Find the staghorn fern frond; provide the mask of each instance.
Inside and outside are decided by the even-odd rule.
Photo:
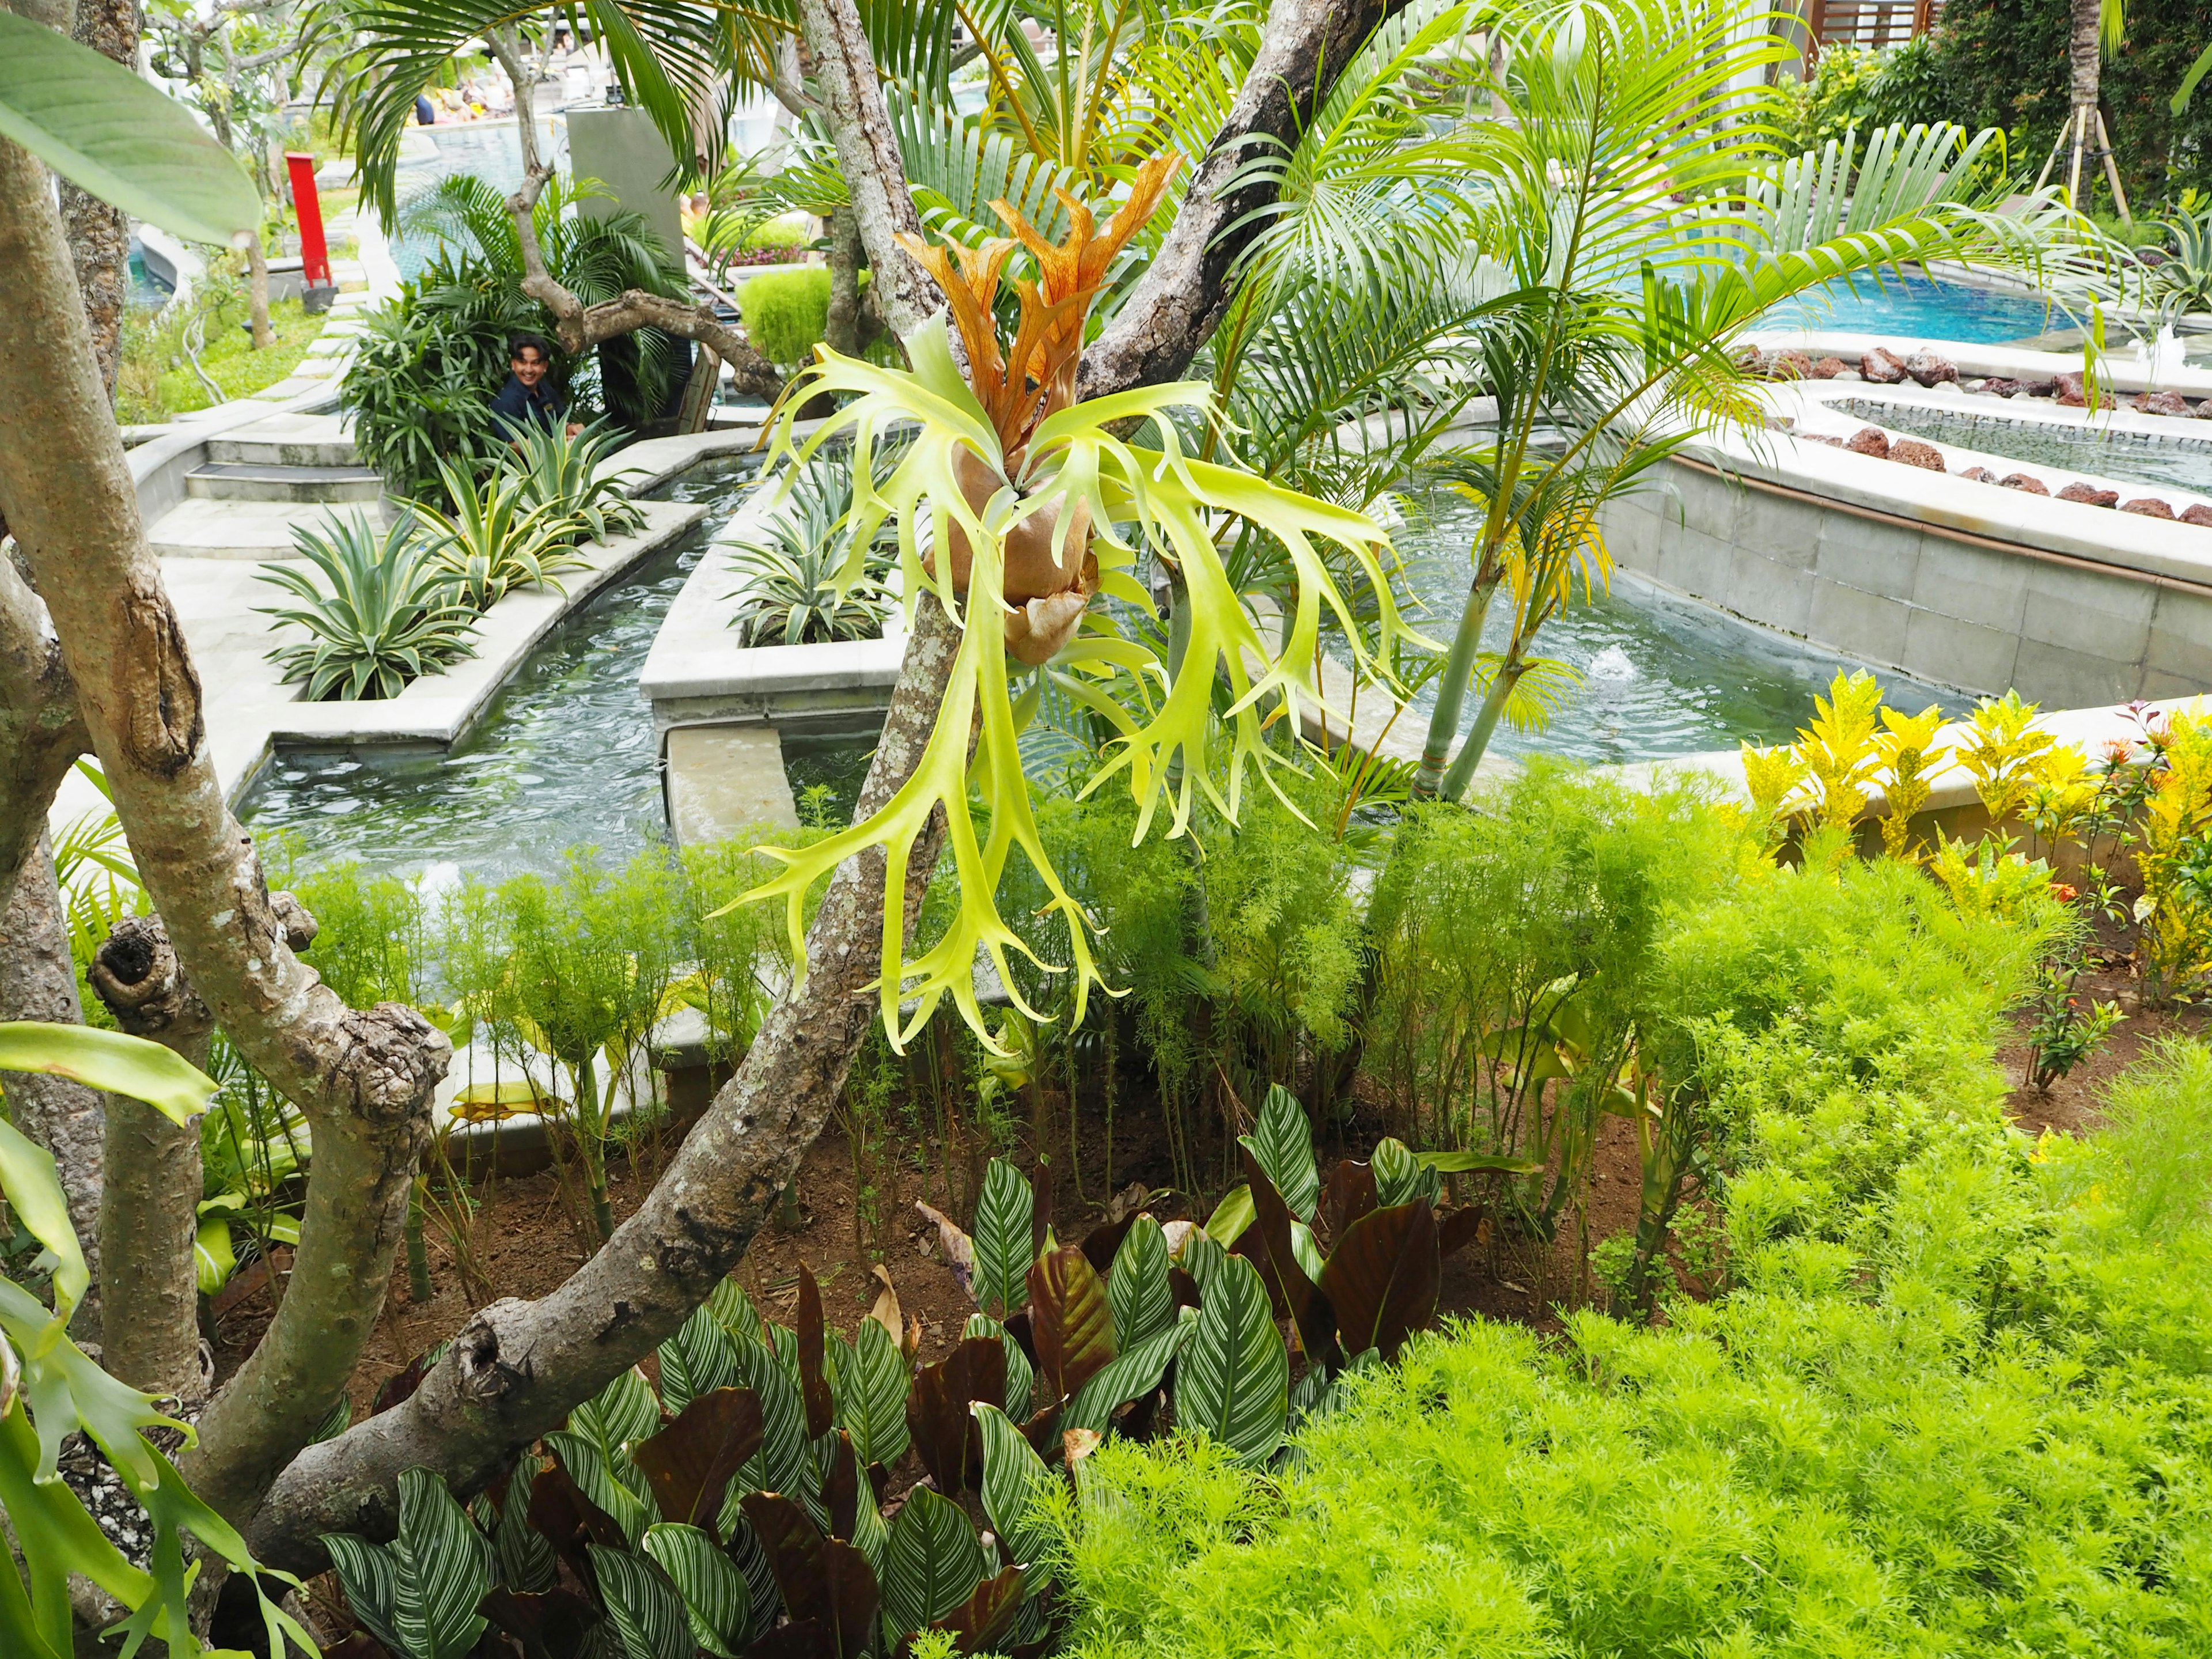
[[[1199,789],[1233,821],[1249,769],[1277,788],[1269,768],[1293,764],[1262,744],[1262,704],[1280,703],[1295,726],[1326,603],[1351,633],[1349,607],[1313,544],[1318,537],[1342,546],[1376,592],[1387,635],[1397,621],[1377,556],[1386,538],[1364,516],[1300,497],[1255,477],[1184,454],[1173,416],[1208,417],[1211,395],[1197,384],[1145,388],[1058,410],[1019,434],[1023,494],[1008,483],[1000,428],[954,366],[941,317],[909,341],[910,370],[882,368],[823,349],[792,399],[830,391],[852,399],[801,444],[787,408],[775,448],[803,463],[831,438],[849,433],[854,447],[853,548],[838,581],[860,580],[860,551],[887,519],[896,522],[908,606],[927,591],[964,626],[937,726],[913,775],[880,812],[809,849],[779,853],[786,871],[746,896],[747,902],[782,898],[794,944],[802,939],[806,893],[843,860],[870,846],[885,849],[892,891],[899,890],[915,842],[941,806],[960,906],[937,941],[919,958],[907,959],[897,906],[886,909],[879,993],[887,1033],[901,1046],[948,995],[987,1048],[999,1044],[975,1000],[971,974],[979,951],[989,956],[1006,980],[1009,949],[1053,972],[997,911],[994,896],[1018,848],[1048,896],[1039,914],[1066,925],[1073,1018],[1079,1023],[1097,972],[1088,919],[1055,873],[1038,831],[1021,762],[1001,594],[1006,538],[1026,520],[1050,511],[1064,524],[1087,506],[1100,590],[1146,605],[1129,569],[1147,546],[1178,564],[1190,596],[1191,633],[1179,672],[1165,684],[1154,653],[1092,621],[1060,654],[1060,665],[1137,680],[1139,714],[1095,692],[1095,681],[1056,672],[1059,687],[1083,686],[1115,732],[1087,789],[1123,775],[1137,806],[1139,840],[1172,790],[1172,836],[1184,833]],[[1297,577],[1296,607],[1279,655],[1273,650],[1222,568],[1215,522],[1238,517],[1283,543]],[[951,561],[926,558],[957,528],[973,550],[964,593],[954,586]],[[1212,690],[1218,675],[1231,684],[1230,755],[1217,765]],[[920,428],[880,485],[871,462],[896,423]],[[963,489],[958,468],[978,462],[990,468],[999,487],[979,504]],[[1115,434],[1119,423],[1151,428],[1158,447],[1141,448]],[[911,996],[917,1011],[902,1025],[898,1006]],[[1046,1017],[1016,997],[1025,1017]]]

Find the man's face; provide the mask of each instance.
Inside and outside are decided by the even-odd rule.
[[[548,369],[548,364],[544,356],[534,347],[525,346],[515,352],[511,360],[511,370],[517,380],[527,388],[534,388],[544,377]]]

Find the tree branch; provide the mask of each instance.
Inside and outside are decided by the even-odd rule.
[[[188,1477],[216,1509],[241,1515],[311,1435],[343,1389],[382,1300],[414,1171],[428,1132],[430,1096],[451,1055],[447,1040],[410,1009],[388,1003],[363,1014],[349,1009],[293,954],[248,836],[229,815],[206,742],[201,684],[139,516],[137,495],[102,389],[45,169],[15,144],[0,140],[0,502],[51,612],[87,723],[144,883],[201,994],[241,1052],[308,1117],[315,1152],[291,1289],[262,1343],[204,1416]]]
[[[708,306],[687,303],[632,288],[615,300],[589,307],[549,272],[535,229],[534,210],[554,170],[538,154],[534,124],[534,100],[517,41],[511,30],[493,30],[486,39],[515,87],[516,116],[524,164],[523,181],[507,203],[516,229],[524,270],[521,289],[554,314],[556,332],[564,350],[574,356],[602,342],[649,326],[704,344],[732,366],[738,389],[772,402],[782,392],[781,374],[740,334],[725,325]]]
[[[479,1488],[505,1461],[670,1336],[737,1262],[769,1216],[840,1095],[851,1059],[876,1012],[886,865],[878,848],[840,866],[807,938],[807,977],[770,1012],[732,1080],[724,1086],[653,1191],[600,1251],[554,1293],[535,1303],[501,1299],[474,1316],[442,1361],[407,1402],[305,1451],[278,1480],[247,1532],[258,1559],[273,1565],[317,1571],[325,1565],[319,1536],[335,1530],[388,1536],[396,1522],[397,1476],[414,1466],[439,1469],[458,1493]],[[910,776],[933,732],[961,636],[932,598],[921,601],[882,739],[859,798],[855,822],[879,809]],[[909,936],[942,842],[941,817],[914,849],[902,904]]]
[[[944,300],[934,282],[896,242],[898,232],[920,235],[921,228],[889,119],[872,56],[854,0],[798,0],[801,33],[811,59],[814,81],[838,151],[859,231],[872,273],[877,308],[896,337],[903,340],[943,307]]]
[[[1266,211],[1280,196],[1274,172],[1255,168],[1231,185],[1248,161],[1278,147],[1285,152],[1293,146],[1349,63],[1380,23],[1401,9],[1406,0],[1274,0],[1254,62],[1229,114],[1188,186],[1175,224],[1116,317],[1085,351],[1079,374],[1078,399],[1085,400],[1179,378],[1218,326],[1230,301],[1230,271],[1266,226]]]
[[[4,554],[0,554],[0,894],[8,890],[42,835],[55,793],[77,758],[91,746],[64,655],[44,603]]]

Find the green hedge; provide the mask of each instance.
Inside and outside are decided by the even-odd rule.
[[[815,345],[825,337],[831,278],[826,266],[809,266],[793,270],[770,271],[750,278],[737,295],[744,329],[754,346],[773,362],[789,368],[809,359]]]
[[[1685,1656],[2202,1653],[2212,1626],[2212,1055],[2188,1047],[2153,1060],[2117,1095],[2113,1128],[2089,1143],[2029,1143],[2004,1121],[1993,1036],[2039,929],[1959,919],[1910,868],[1872,866],[1828,875],[1749,875],[1735,896],[1682,921],[1663,947],[1686,1012],[1706,999],[1701,1077],[1718,1119],[1730,1290],[1708,1304],[1677,1298],[1656,1330],[1575,1313],[1557,1340],[1479,1320],[1417,1341],[1398,1368],[1349,1374],[1338,1409],[1306,1425],[1286,1466],[1262,1474],[1192,1441],[1109,1444],[1090,1459],[1062,1524],[1078,1608],[1071,1650],[1089,1659],[1246,1655]]]

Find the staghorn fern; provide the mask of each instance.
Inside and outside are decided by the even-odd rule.
[[[978,1006],[971,977],[978,951],[988,952],[1006,982],[1009,949],[1047,967],[999,911],[994,896],[1017,847],[1044,888],[1039,915],[1066,925],[1076,1023],[1097,974],[1088,920],[1054,872],[1034,816],[1009,681],[1012,635],[1034,638],[1039,600],[1021,610],[1004,598],[1009,538],[1050,524],[1059,542],[1087,516],[1092,547],[1053,549],[1073,578],[1054,603],[1055,678],[1103,717],[1115,732],[1089,790],[1125,775],[1142,837],[1165,798],[1175,836],[1185,832],[1200,790],[1233,821],[1248,769],[1281,793],[1270,769],[1296,764],[1262,743],[1262,705],[1279,705],[1295,729],[1327,604],[1367,663],[1364,636],[1314,541],[1334,541],[1374,594],[1382,639],[1402,631],[1377,556],[1388,540],[1370,520],[1185,453],[1176,421],[1213,416],[1210,392],[1194,383],[1139,388],[1077,405],[1072,390],[1085,313],[1118,252],[1150,219],[1180,158],[1170,154],[1139,168],[1128,202],[1101,233],[1086,208],[1067,198],[1071,231],[1054,246],[1012,210],[1001,212],[1038,263],[1042,282],[1022,289],[1023,327],[1009,350],[998,339],[992,311],[1011,243],[997,240],[977,252],[906,244],[936,275],[963,331],[974,385],[956,368],[941,317],[906,341],[911,368],[881,368],[823,349],[779,425],[774,454],[805,461],[847,433],[854,445],[851,544],[835,580],[845,590],[865,578],[865,549],[888,518],[896,523],[903,590],[910,608],[926,590],[964,627],[935,728],[913,774],[887,805],[865,821],[805,850],[777,853],[787,867],[743,902],[781,898],[800,955],[808,891],[842,860],[870,846],[885,849],[890,891],[900,890],[914,844],[941,806],[960,907],[926,954],[908,961],[898,927],[886,927],[879,992],[887,1035],[901,1047],[948,994],[988,1049],[1005,1052]],[[1187,599],[1183,649],[1175,663],[1094,616],[1086,633],[1075,626],[1091,594],[1103,591],[1151,613],[1149,597],[1130,574],[1143,549],[1177,568]],[[1249,615],[1217,548],[1217,526],[1237,519],[1282,545],[1294,598],[1279,652]],[[793,430],[796,410],[814,392],[849,393],[851,400],[802,442]],[[918,430],[880,485],[871,471],[887,428],[910,422]],[[963,585],[951,557],[925,562],[921,543],[948,550],[957,530],[972,554]],[[1217,678],[1229,682],[1229,751],[1221,765],[1213,702]],[[1158,447],[1143,448],[1116,434],[1150,426]],[[972,809],[977,797],[988,810],[987,831]],[[1046,1018],[1016,995],[1026,1018]]]

